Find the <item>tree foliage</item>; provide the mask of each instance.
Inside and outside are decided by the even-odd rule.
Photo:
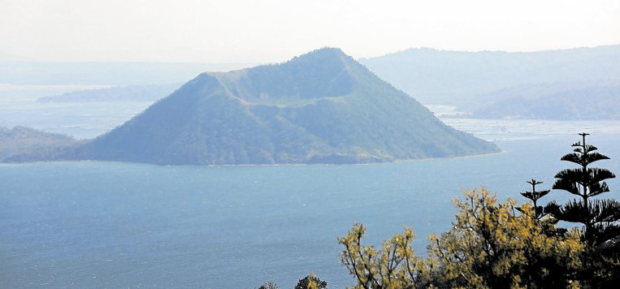
[[[572,153],[564,155],[560,160],[575,163],[578,167],[563,170],[556,174],[556,180],[553,189],[567,192],[577,197],[561,205],[551,201],[544,210],[560,221],[583,224],[581,228],[584,240],[587,244],[586,252],[581,256],[584,264],[580,271],[582,282],[590,287],[597,287],[614,285],[620,287],[620,244],[620,202],[612,199],[592,199],[610,191],[609,187],[605,181],[616,176],[607,169],[589,167],[592,163],[610,158],[597,151],[597,147],[585,143],[588,133],[581,133],[582,140],[572,145],[574,149]]]
[[[520,213],[516,208],[516,203],[513,199],[500,204],[486,189],[466,191],[464,201],[455,201],[455,205],[460,211],[451,230],[439,236],[431,236],[427,260],[415,256],[412,245],[414,235],[411,229],[405,228],[404,233],[394,236],[379,249],[372,246],[364,246],[361,242],[366,229],[357,223],[346,237],[338,239],[344,247],[341,260],[355,278],[357,283],[354,288],[421,288],[434,287],[445,288],[466,287],[489,288],[510,288],[514,287],[547,288],[553,286],[568,287],[576,285],[575,279],[577,268],[581,266],[580,254],[584,247],[578,231],[572,231],[565,235],[549,235],[544,233],[545,227],[537,220],[533,207],[528,204],[522,205]]]
[[[427,264],[437,272],[433,283],[439,287],[451,287],[507,288],[522,287],[535,288],[568,287],[574,285],[576,270],[581,266],[580,254],[584,247],[578,232],[573,231],[565,235],[545,234],[546,227],[538,219],[532,205],[524,204],[518,214],[516,208],[516,201],[510,199],[503,203],[498,203],[496,198],[483,188],[479,191],[473,190],[465,193],[465,201],[455,201],[455,205],[460,211],[451,230],[439,236],[431,236],[430,250]]]
[[[563,156],[560,160],[571,162],[579,166],[578,168],[566,169],[555,175],[556,181],[552,189],[565,191],[578,197],[562,206],[554,202],[548,205],[546,210],[559,220],[563,221],[583,224],[584,237],[588,244],[593,247],[600,245],[620,235],[620,202],[613,200],[593,200],[592,198],[610,191],[605,180],[615,178],[614,174],[606,169],[589,167],[593,162],[609,159],[607,156],[600,154],[595,146],[586,144],[587,133],[581,133],[582,141],[573,144],[574,151]]]
[[[403,234],[396,234],[389,240],[384,242],[380,250],[372,246],[364,246],[361,242],[367,229],[362,224],[355,224],[346,236],[339,239],[339,243],[345,247],[341,257],[342,262],[356,279],[358,283],[352,288],[409,288],[418,287],[417,284],[422,282],[426,272],[424,265],[423,260],[415,256],[412,246],[414,235],[413,229],[405,228]]]
[[[295,287],[295,289],[326,289],[327,287],[327,283],[311,273],[311,274],[307,276],[302,279],[300,279]]]
[[[527,191],[520,194],[528,199],[532,201],[533,208],[535,215],[538,220],[542,219],[546,214],[544,213],[544,209],[542,206],[538,206],[538,200],[548,194],[551,190],[536,190],[536,186],[543,183],[534,179],[526,182],[532,185],[532,191]],[[522,210],[519,208],[520,212]]]
[[[277,285],[278,284],[272,281],[270,281],[265,283],[259,287],[257,288],[260,289],[277,289],[281,288]]]

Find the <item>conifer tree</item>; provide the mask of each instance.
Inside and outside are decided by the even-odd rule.
[[[583,224],[584,238],[588,245],[594,247],[620,236],[620,202],[612,199],[592,199],[610,191],[605,180],[615,178],[614,174],[606,169],[589,167],[596,161],[609,159],[609,157],[599,153],[594,145],[585,144],[587,133],[579,133],[583,140],[573,144],[574,151],[563,156],[561,160],[578,164],[578,168],[566,169],[555,175],[556,181],[553,186],[553,190],[563,190],[579,197],[563,205],[552,202],[547,206],[546,211],[550,213],[558,220]]]
[[[538,191],[536,190],[536,186],[543,183],[534,179],[531,180],[526,182],[532,185],[532,191],[527,191],[520,194],[524,196],[524,197],[532,201],[536,219],[540,220],[541,218],[545,216],[545,214],[542,206],[538,206],[538,200],[546,195],[551,191],[549,190],[542,190]],[[521,209],[518,210],[522,211]]]

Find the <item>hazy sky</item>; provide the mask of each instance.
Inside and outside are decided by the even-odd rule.
[[[169,1],[147,0],[110,0],[100,1],[78,0],[0,0],[0,59],[23,60],[68,61],[265,62],[281,61],[310,50],[326,46],[339,47],[354,57],[370,57],[415,47],[429,47],[452,50],[493,50],[526,51],[615,44],[620,44],[620,1],[616,0],[522,0],[514,1],[488,0],[369,1],[365,0],[346,1],[240,0],[179,0]]]

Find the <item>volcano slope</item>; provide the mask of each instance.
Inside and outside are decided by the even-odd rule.
[[[472,155],[499,151],[495,145],[445,125],[426,108],[409,96],[376,76],[362,65],[338,49],[324,48],[302,55],[282,64],[262,66],[224,73],[203,73],[126,123],[91,141],[69,149],[57,158],[120,161],[165,164],[219,165],[238,164],[362,163]]]

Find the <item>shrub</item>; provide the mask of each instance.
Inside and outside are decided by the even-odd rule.
[[[326,289],[327,287],[327,282],[323,281],[311,273],[311,274],[299,280],[299,281],[295,287],[295,289]]]
[[[378,250],[373,246],[365,247],[361,242],[366,229],[358,223],[345,237],[339,239],[339,243],[343,245],[342,262],[356,279],[355,288],[423,288],[434,287],[447,288],[462,287],[495,288],[527,287],[532,288],[566,287],[577,286],[576,273],[581,264],[580,255],[584,248],[579,231],[573,230],[565,234],[545,234],[545,227],[537,220],[535,211],[531,205],[525,204],[518,211],[514,200],[498,203],[496,197],[490,194],[486,189],[466,191],[464,201],[455,201],[455,205],[460,211],[451,230],[439,236],[430,236],[429,254],[426,260],[415,256],[412,245],[414,235],[411,229],[405,228],[404,233],[395,235]]]

